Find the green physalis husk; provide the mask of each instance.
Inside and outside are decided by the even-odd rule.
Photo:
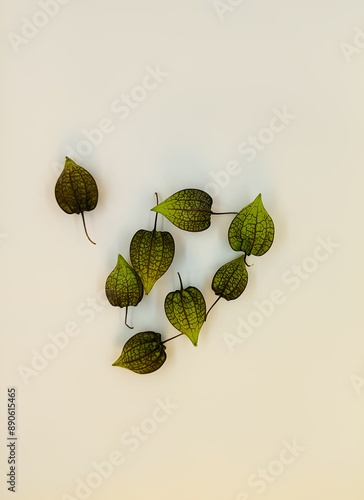
[[[246,287],[248,280],[248,275],[243,254],[242,256],[220,267],[213,277],[212,284],[212,288],[216,295],[225,299],[228,301],[237,299],[242,294]]]
[[[164,275],[170,266],[173,260],[175,251],[175,245],[173,237],[169,232],[156,230],[157,219],[158,213],[156,213],[154,228],[150,231],[142,229],[136,232],[132,239],[130,246],[130,259],[132,264],[142,281],[144,288],[145,294],[148,295],[157,280]]]
[[[129,306],[135,306],[143,299],[143,285],[137,273],[126,261],[119,253],[117,264],[113,271],[110,274],[107,279],[105,287],[106,294],[109,301],[113,306],[117,306],[121,308],[126,307],[125,322],[127,326],[127,311]]]
[[[143,374],[151,373],[159,369],[164,363],[167,357],[164,344],[162,342],[160,334],[152,331],[148,331],[138,333],[130,338],[126,343],[119,358],[112,365],[126,368],[136,373]]]
[[[223,298],[228,301],[237,299],[242,294],[246,287],[248,280],[248,274],[246,268],[245,255],[243,255],[238,258],[225,264],[218,269],[213,278],[211,286],[213,290],[218,297],[216,301],[210,307],[206,314],[206,318],[211,310],[220,299]]]
[[[185,231],[197,232],[205,230],[210,226],[212,213],[211,208],[213,200],[209,194],[199,189],[184,189],[174,194],[150,210],[163,214],[172,224]]]
[[[179,331],[184,334],[190,339],[194,346],[197,346],[199,334],[206,317],[206,305],[205,300],[201,292],[195,287],[190,286],[184,289],[180,275],[178,273],[180,281],[180,289],[170,293],[166,296],[164,306],[166,315],[171,324]]]
[[[247,256],[251,255],[260,256],[266,253],[272,245],[274,237],[274,224],[272,219],[264,207],[261,198],[261,194],[259,194],[254,201],[240,211],[233,220],[230,226],[228,234],[229,243],[233,250],[244,252]]]
[[[95,180],[91,174],[68,157],[66,157],[65,166],[57,181],[55,188],[55,194],[56,200],[61,209],[68,214],[81,214],[86,235],[89,240],[95,244],[90,238],[87,232],[84,216],[84,212],[93,210],[96,206],[98,201],[98,189]]]

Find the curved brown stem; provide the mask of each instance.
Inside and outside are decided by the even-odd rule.
[[[179,272],[177,272],[179,279],[180,283],[181,291],[183,290],[183,285],[181,277]]]
[[[125,319],[125,325],[130,329],[132,329],[135,328],[127,324],[127,320],[128,306],[126,306]]]
[[[247,267],[250,267],[254,265],[254,264],[249,265],[246,260],[247,255],[245,253],[244,255],[244,262]]]
[[[209,212],[212,214],[210,215],[221,215],[234,214],[236,215],[240,212],[224,212],[220,213],[212,212],[213,211]]]
[[[91,239],[88,234],[85,222],[84,213],[85,212],[81,212],[82,219],[85,232],[87,237],[92,244],[96,245],[97,244],[93,241]]]
[[[205,316],[205,322],[206,320],[208,315],[211,310],[221,298],[221,294],[216,300],[210,307],[207,312]]]
[[[156,231],[157,221],[158,216],[158,212],[156,212],[155,219],[154,227],[153,231],[155,232]],[[159,204],[158,195],[156,191],[155,193],[157,206]]]
[[[183,335],[183,333],[181,333],[179,334],[174,336],[162,342],[161,343],[161,344],[165,344],[167,342]]]

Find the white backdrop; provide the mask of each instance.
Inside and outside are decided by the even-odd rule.
[[[1,498],[9,498],[6,411],[7,387],[17,387],[16,492],[19,500],[79,499],[178,500],[282,500],[363,499],[364,352],[361,307],[362,247],[361,212],[363,149],[364,11],[361,0],[260,0],[158,0],[150,1],[23,0],[2,3],[2,49],[0,233],[2,366],[1,391]],[[214,211],[238,211],[260,193],[277,229],[274,244],[266,256],[250,258],[249,283],[244,295],[234,302],[219,301],[201,332],[197,349],[184,337],[167,344],[167,362],[158,372],[142,376],[111,365],[132,333],[149,329],[161,332],[165,339],[177,333],[164,317],[163,301],[166,294],[178,287],[177,270],[187,286],[198,286],[210,306],[215,296],[209,285],[216,269],[236,256],[225,238],[232,216],[214,217],[210,230],[196,234],[185,233],[159,217],[159,228],[172,232],[176,242],[176,257],[169,271],[130,315],[133,332],[123,325],[124,313],[105,301],[104,284],[120,253],[127,258],[131,236],[140,228],[152,229],[155,190],[162,199],[185,187],[203,188],[214,197]],[[85,237],[80,216],[64,214],[55,202],[54,187],[67,155],[91,172],[98,183],[100,198],[96,210],[85,214],[89,232],[95,247]]]

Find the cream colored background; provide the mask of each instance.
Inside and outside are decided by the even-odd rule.
[[[348,63],[342,52],[341,43],[353,43],[356,25],[364,30],[364,9],[360,0],[244,1],[220,20],[210,0],[71,1],[15,54],[7,37],[10,32],[20,33],[24,15],[29,20],[40,8],[36,1],[3,2],[2,28],[1,157],[0,233],[2,365],[0,436],[6,437],[6,387],[18,387],[17,499],[26,500],[74,499],[77,479],[85,481],[96,463],[106,460],[113,450],[120,450],[126,461],[89,496],[94,500],[124,498],[130,500],[226,500],[263,498],[267,500],[362,500],[364,493],[363,469],[364,457],[364,391],[354,387],[352,376],[364,378],[363,320],[361,315],[363,263],[362,208],[364,50],[359,48]],[[184,187],[203,187],[230,161],[237,161],[242,171],[215,196],[215,210],[239,210],[262,191],[263,200],[276,225],[276,238],[270,253],[252,260],[247,291],[232,304],[221,300],[201,332],[198,349],[185,338],[167,344],[168,360],[160,371],[145,377],[111,366],[131,332],[123,326],[124,313],[102,303],[104,283],[120,252],[127,257],[130,238],[138,228],[152,228],[155,190],[163,198]],[[172,268],[130,316],[136,332],[151,328],[168,337],[176,333],[164,317],[162,304],[166,293],[178,287],[176,272],[182,273],[185,284],[199,286],[211,305],[210,278],[218,267],[236,255],[229,247],[225,236],[231,217],[214,218],[209,232],[186,235],[160,217],[160,227],[173,233],[178,248]],[[98,208],[86,216],[89,232],[98,244],[93,247],[85,238],[80,217],[65,215],[54,202],[54,187],[67,147],[76,148],[84,129],[94,129],[102,118],[110,118],[116,128],[80,163],[96,177],[101,194]],[[26,385],[19,375],[19,365],[31,366],[33,349],[40,352],[49,341],[49,334],[63,331],[69,322],[76,322],[82,332]],[[159,66],[170,75],[122,122],[111,109],[112,102],[141,82],[147,66]],[[238,151],[239,144],[268,125],[274,108],[286,108],[296,117],[249,165]],[[244,320],[277,287],[287,299],[232,353],[228,351],[223,335],[237,335],[240,316]],[[306,450],[260,494],[249,483],[249,477],[278,457],[286,441],[296,440]],[[313,254],[318,239],[330,237],[340,246],[294,291],[282,280],[286,272]],[[179,407],[134,451],[120,441],[123,434],[152,416],[158,399],[168,398]],[[1,439],[1,498],[11,498],[6,489],[6,444]],[[96,314],[88,323],[85,302],[99,293]]]

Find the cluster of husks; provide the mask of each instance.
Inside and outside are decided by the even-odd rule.
[[[169,268],[174,258],[175,244],[172,235],[165,231],[157,231],[157,215],[161,214],[177,227],[186,231],[197,232],[205,230],[211,226],[211,215],[222,215],[211,210],[213,201],[207,193],[198,189],[186,189],[179,191],[160,203],[150,210],[157,212],[153,230],[140,230],[135,233],[130,244],[130,265],[123,256],[118,255],[117,265],[107,278],[105,288],[107,297],[111,305],[126,309],[125,324],[130,328],[127,322],[128,307],[137,305],[142,299],[144,294],[149,294],[157,280],[163,276]],[[205,299],[200,290],[192,286],[184,288],[179,272],[180,289],[167,294],[164,303],[165,313],[170,323],[181,333],[175,337],[185,334],[196,347],[200,331],[211,309],[221,297],[228,301],[237,299],[245,290],[248,280],[246,256],[260,256],[266,253],[272,245],[274,237],[274,223],[264,207],[259,193],[254,201],[247,205],[239,212],[225,212],[224,214],[236,214],[228,229],[228,240],[232,249],[242,253],[239,257],[221,266],[213,277],[211,287],[218,297],[207,312]],[[88,172],[67,157],[65,167],[57,182],[55,191],[57,202],[66,213],[82,213],[96,207],[98,195],[96,182]],[[166,360],[165,344],[169,339],[163,341],[160,334],[152,331],[136,333],[126,342],[120,356],[113,365],[127,368],[137,373],[150,373],[160,368]]]

